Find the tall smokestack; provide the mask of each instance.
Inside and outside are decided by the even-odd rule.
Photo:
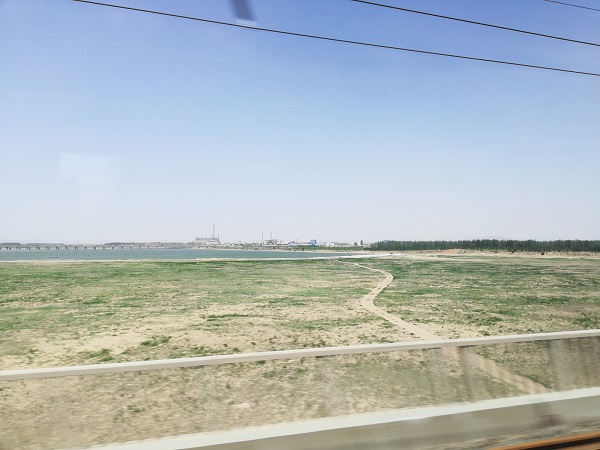
[[[215,223],[213,223],[213,228],[212,237],[214,240],[215,236]]]

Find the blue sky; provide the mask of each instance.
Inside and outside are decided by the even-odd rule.
[[[0,241],[104,242],[118,240],[186,241],[211,233],[213,221],[223,241],[259,240],[262,232],[284,240],[468,239],[486,237],[554,239],[600,239],[600,78],[505,66],[291,37],[101,7],[64,0],[0,0],[0,205]],[[374,7],[345,0],[251,0],[258,26],[391,45],[600,73],[600,49]],[[388,0],[389,4],[599,43],[600,13],[534,0],[483,2],[476,0]],[[119,0],[119,4],[235,23],[229,2],[222,0]],[[600,8],[598,0],[579,0],[579,4]]]

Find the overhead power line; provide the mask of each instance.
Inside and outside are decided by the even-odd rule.
[[[546,38],[564,41],[574,43],[600,47],[600,44],[586,41],[583,41],[546,34],[497,25],[448,16],[422,11],[405,8],[363,0],[353,0],[354,2],[385,8],[411,13],[433,17],[465,23],[487,27],[525,34]]]
[[[286,31],[231,23],[196,17],[181,15],[158,11],[130,7],[87,0],[74,0],[72,1],[100,6],[158,15],[215,24],[226,26],[258,31],[274,33],[282,35],[294,36],[327,41],[343,43],[378,48],[438,56],[499,64],[568,73],[591,76],[600,77],[600,73],[587,72],[553,67],[484,58],[422,50],[351,40]]]
[[[568,3],[552,0],[542,0],[544,1],[562,5],[572,7],[579,8],[583,9],[596,11],[600,12],[600,9],[590,7],[579,5]]]

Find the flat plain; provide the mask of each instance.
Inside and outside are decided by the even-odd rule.
[[[592,329],[600,327],[600,259],[588,257],[526,256],[484,254],[451,256],[439,255],[412,255],[408,258],[388,259],[370,262],[373,266],[390,272],[394,277],[392,284],[378,296],[378,305],[410,322],[417,323],[445,338],[450,338]]]
[[[50,263],[41,262],[5,263],[0,265],[0,369],[5,369],[181,357],[347,344],[386,340],[399,340],[403,338],[387,322],[356,307],[355,302],[372,288],[381,275],[367,270],[329,260],[253,260],[231,261],[210,261],[72,262]]]
[[[383,275],[352,263],[392,273],[394,279],[375,300],[375,305],[433,334],[447,338],[600,328],[600,259],[479,254],[455,255],[412,255],[346,260],[286,260],[14,262],[0,264],[0,370],[168,358],[367,343],[409,341],[421,338],[361,308],[360,299],[383,279]],[[310,358],[208,367],[4,383],[0,388],[0,424],[0,448],[37,448],[77,446],[370,411],[465,400],[460,365],[446,360],[444,393],[430,370],[431,360],[428,352],[395,352],[390,354]],[[484,350],[481,354],[552,389],[554,380],[543,375],[546,362],[539,348],[522,347],[516,360],[514,349]],[[516,394],[515,389],[481,372],[473,375],[481,399]]]

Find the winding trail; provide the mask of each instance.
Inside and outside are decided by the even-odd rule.
[[[373,268],[356,263],[352,263],[336,260],[337,262],[353,265],[371,271],[380,273],[384,275],[385,279],[380,282],[367,294],[359,300],[359,306],[395,325],[399,326],[416,336],[426,340],[442,340],[443,338],[421,327],[406,321],[389,313],[383,309],[375,306],[374,300],[394,279],[392,274],[380,269]],[[493,361],[482,357],[471,352],[465,352],[464,354],[470,364],[487,373],[493,377],[510,384],[521,391],[528,393],[539,393],[548,392],[547,388],[540,384],[535,382],[530,379],[513,373],[499,366]],[[457,349],[445,349],[448,355],[455,359],[460,359],[460,355]]]
[[[357,263],[352,263],[353,265],[372,271],[378,272],[385,275],[385,279],[382,281],[366,295],[360,299],[359,304],[361,307],[382,318],[393,324],[401,327],[407,331],[423,339],[432,340],[440,339],[438,336],[418,326],[404,320],[387,312],[387,311],[374,305],[374,300],[393,280],[393,276],[389,273],[379,269],[376,269],[361,265]]]

